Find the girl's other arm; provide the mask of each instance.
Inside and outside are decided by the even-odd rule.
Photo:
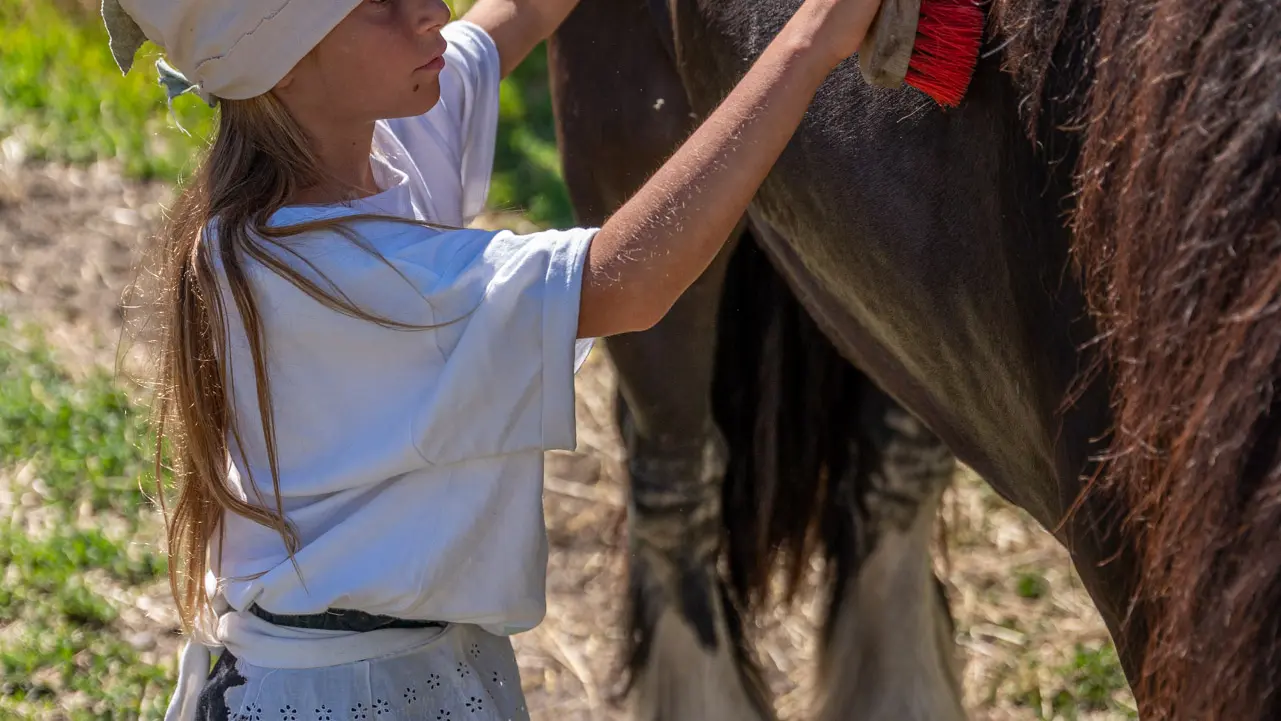
[[[477,25],[490,35],[498,49],[501,65],[501,76],[506,77],[518,66],[539,43],[551,36],[580,0],[477,0],[462,18]]]

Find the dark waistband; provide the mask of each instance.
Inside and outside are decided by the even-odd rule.
[[[441,622],[403,619],[391,616],[379,615],[348,609],[330,609],[322,613],[297,615],[274,614],[266,611],[256,604],[249,606],[248,611],[259,618],[278,626],[305,629],[359,632],[366,632],[384,629],[411,629],[443,627],[447,624]]]

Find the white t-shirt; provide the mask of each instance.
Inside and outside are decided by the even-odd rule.
[[[547,546],[542,507],[543,450],[575,447],[573,375],[590,344],[576,341],[583,264],[594,230],[548,231],[525,236],[480,230],[440,230],[386,221],[360,221],[352,226],[382,257],[369,254],[332,230],[298,236],[276,256],[326,286],[319,272],[359,307],[399,322],[440,326],[426,331],[389,328],[330,309],[264,266],[251,266],[250,277],[265,334],[282,506],[302,541],[292,563],[277,532],[230,514],[216,568],[222,593],[233,608],[243,610],[254,603],[275,614],[307,614],[340,607],[406,618],[475,624],[500,635],[531,629],[544,617]],[[448,43],[440,103],[423,117],[378,123],[375,140],[374,172],[385,192],[345,206],[283,208],[271,221],[281,225],[371,211],[460,227],[483,208],[492,165],[498,108],[499,60],[493,41],[478,26],[456,21],[443,31]],[[275,508],[249,347],[229,294],[223,293],[231,322],[231,396],[245,446],[233,450],[233,478],[248,499]]]

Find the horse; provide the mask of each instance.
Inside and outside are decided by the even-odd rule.
[[[655,329],[606,342],[620,376],[621,417],[629,465],[630,688],[639,718],[771,719],[770,702],[753,665],[745,628],[772,598],[769,585],[780,567],[792,591],[812,556],[823,557],[829,607],[822,633],[818,719],[963,719],[946,597],[929,567],[930,518],[957,458],[1064,544],[1113,638],[1144,719],[1281,719],[1281,401],[1275,393],[1281,359],[1281,6],[1264,0],[986,0],[986,43],[963,104],[945,111],[915,91],[864,83],[855,59],[834,71],[721,256]],[[732,87],[799,5],[799,0],[583,0],[547,46],[563,173],[580,223],[601,223],[630,196]]]

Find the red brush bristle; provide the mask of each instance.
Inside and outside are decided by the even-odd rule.
[[[983,32],[984,14],[973,0],[922,0],[916,38],[905,82],[927,94],[942,106],[953,107],[958,105],[964,96],[976,65]]]

